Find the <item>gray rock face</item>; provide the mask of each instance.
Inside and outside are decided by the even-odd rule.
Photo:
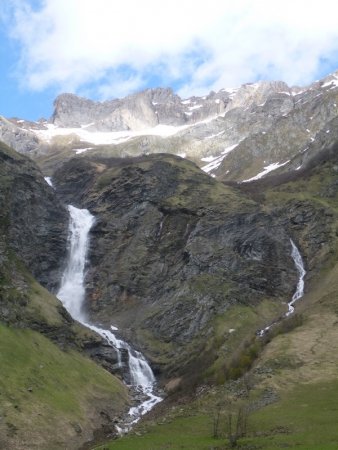
[[[1,116],[0,117],[0,140],[17,151],[21,153],[30,153],[34,152],[38,148],[41,143],[35,133],[27,130],[23,128],[22,122],[15,123],[14,121],[10,121]]]
[[[338,75],[335,73],[305,88],[289,87],[286,83],[278,81],[262,82],[244,85],[237,89],[225,90],[202,97],[192,97],[184,101],[169,89],[151,89],[114,102],[97,103],[91,102],[88,108],[88,101],[66,95],[60,97],[56,104],[55,116],[56,123],[68,126],[80,111],[87,116],[79,118],[78,123],[91,120],[90,130],[137,130],[154,127],[158,124],[179,126],[188,125],[174,136],[165,139],[135,138],[129,142],[120,144],[111,149],[111,155],[134,155],[162,151],[179,154],[198,163],[208,173],[223,180],[244,181],[254,177],[280,166],[279,172],[298,169],[311,157],[322,150],[327,143],[323,134],[331,132],[331,141],[336,135],[335,120],[338,116]],[[62,99],[64,113],[61,118],[59,103]]]
[[[223,93],[218,95],[213,93],[203,99],[195,97],[184,101],[170,89],[157,88],[148,90],[132,95],[120,100],[113,100],[100,103],[78,97],[72,94],[62,94],[55,100],[52,121],[55,125],[63,127],[79,127],[84,124],[89,131],[109,131],[138,130],[146,128],[151,128],[159,124],[170,125],[182,125],[192,123],[223,112],[224,108]]]
[[[293,95],[286,93],[271,94],[263,105],[253,105],[248,109],[248,113],[241,116],[236,112],[236,118],[232,118],[233,123],[237,122],[237,129],[245,124],[247,128],[247,134],[239,143],[235,150],[227,155],[219,166],[212,172],[224,180],[234,180],[238,181],[248,179],[262,172],[264,168],[274,163],[285,164],[279,172],[298,169],[309,159],[327,147],[329,139],[333,143],[338,135],[337,123],[338,111],[338,86],[329,84],[324,80],[319,83],[315,83],[302,92],[293,91]],[[228,122],[231,111],[225,115],[224,120]]]
[[[87,304],[92,320],[120,327],[125,339],[142,348],[153,363],[158,364],[167,375],[172,370],[183,370],[187,360],[195,357],[212,333],[212,323],[216,318],[236,305],[256,306],[267,297],[276,303],[291,295],[297,276],[290,254],[290,243],[286,231],[253,202],[246,200],[239,194],[204,174],[193,164],[180,158],[166,155],[152,155],[148,157],[126,160],[82,160],[80,167],[77,160],[68,161],[54,176],[58,192],[66,201],[88,207],[97,218],[91,237],[90,268],[87,274]],[[197,342],[192,353],[190,346]],[[87,176],[86,184],[81,182]]]
[[[13,249],[35,277],[42,285],[53,291],[59,284],[66,255],[68,230],[68,213],[66,209],[57,198],[55,192],[45,181],[41,173],[35,164],[27,158],[18,154],[0,143],[0,193],[1,225],[6,236],[7,243]]]
[[[49,142],[50,136],[39,133],[46,124],[28,124],[21,121],[0,121],[0,133],[5,141],[20,152],[43,153],[48,147],[55,156],[66,148],[72,155],[75,144],[80,149],[82,141],[95,142],[95,132],[133,131],[120,140],[111,136],[111,145],[102,147],[94,144],[89,151],[106,156],[135,156],[150,153],[166,152],[181,155],[197,163],[204,171],[224,181],[244,181],[263,176],[270,171],[285,172],[298,169],[327,145],[328,141],[334,142],[338,135],[336,120],[338,116],[338,71],[322,80],[305,87],[290,87],[282,81],[263,81],[245,84],[237,89],[223,89],[203,97],[193,97],[183,100],[170,89],[159,88],[146,90],[124,98],[103,102],[96,102],[68,94],[62,94],[55,101],[55,108],[51,123],[57,127],[52,134],[57,137],[57,128],[63,128],[61,135],[68,128],[74,127],[90,133],[84,137],[76,134],[76,130],[68,130],[71,137],[67,140],[63,135]],[[178,127],[176,134],[165,137],[151,135],[157,125]],[[52,165],[49,161],[48,172]]]

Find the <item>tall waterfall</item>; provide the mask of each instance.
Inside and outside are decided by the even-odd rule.
[[[149,365],[142,354],[133,349],[129,344],[117,338],[112,331],[103,329],[93,324],[88,323],[86,315],[83,309],[83,305],[85,297],[85,288],[84,283],[85,273],[86,257],[88,248],[89,232],[95,221],[94,217],[87,209],[79,209],[69,204],[68,209],[70,214],[69,235],[69,253],[68,262],[63,274],[60,288],[57,294],[57,296],[74,319],[101,335],[107,342],[117,350],[120,363],[121,359],[120,351],[123,349],[128,351],[128,360],[131,385],[142,393],[145,399],[142,403],[130,409],[129,414],[131,417],[131,424],[137,422],[141,416],[147,412],[156,404],[162,400],[162,398],[154,394],[155,378]]]
[[[82,309],[85,296],[84,278],[86,258],[88,242],[88,235],[91,228],[94,223],[94,217],[85,209],[79,209],[69,205],[68,208],[70,214],[69,235],[69,254],[67,266],[63,274],[60,288],[57,294],[57,296],[62,302],[65,307],[72,317],[82,323],[85,323],[85,315]]]
[[[290,302],[288,302],[288,311],[284,315],[284,317],[287,317],[293,313],[295,309],[294,305],[304,294],[304,278],[306,273],[301,255],[297,247],[291,238],[290,240],[291,246],[291,256],[293,260],[299,276],[295,292],[294,293]],[[279,322],[279,321],[274,322],[268,326],[263,329],[258,331],[257,334],[262,337],[269,329]]]

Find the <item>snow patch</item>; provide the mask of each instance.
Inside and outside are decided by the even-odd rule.
[[[54,137],[63,136],[75,135],[82,141],[91,143],[95,145],[107,145],[111,144],[116,145],[127,141],[135,137],[147,135],[153,135],[163,137],[169,137],[189,127],[189,125],[178,126],[160,125],[142,130],[138,131],[134,131],[128,130],[129,131],[99,132],[91,132],[83,128],[60,128],[49,123],[46,130],[37,130],[31,129],[40,139],[47,142],[51,142]]]
[[[224,149],[219,156],[212,156],[204,158],[202,158],[202,161],[208,162],[210,163],[200,168],[207,173],[209,173],[218,168],[227,154],[231,152],[233,149],[237,147],[239,143],[238,143]]]
[[[189,108],[190,111],[201,108],[204,106],[200,104],[199,105],[195,105],[190,107]]]
[[[95,145],[117,145],[128,141],[136,137],[143,136],[158,136],[164,138],[172,136],[184,130],[203,124],[210,123],[218,117],[223,117],[225,114],[216,114],[203,120],[190,124],[178,126],[166,125],[160,124],[152,128],[147,128],[135,131],[131,130],[104,132],[94,131],[90,131],[85,128],[93,124],[84,125],[78,128],[60,128],[53,124],[46,124],[46,129],[42,130],[30,129],[30,131],[34,133],[44,142],[51,143],[53,139],[58,136],[76,136],[80,141],[89,143]],[[204,105],[197,105],[195,106],[188,109],[196,109]],[[189,111],[185,115],[190,115],[193,113]]]
[[[46,182],[49,186],[54,187],[52,181],[51,177],[44,177],[44,178]]]
[[[250,178],[242,181],[243,183],[252,181],[257,180],[263,177],[268,173],[277,169],[285,165],[291,161],[289,160],[285,162],[280,164],[279,162],[270,164],[270,165],[264,167],[264,170],[256,175],[256,176]]]
[[[75,149],[75,153],[78,154],[84,153],[85,152],[89,150],[91,150],[94,148],[92,147],[88,147],[90,148]]]
[[[338,79],[336,78],[334,79],[333,79],[329,81],[328,81],[321,86],[322,88],[329,87],[329,86],[333,88],[338,87]]]

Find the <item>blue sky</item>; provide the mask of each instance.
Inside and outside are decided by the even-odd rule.
[[[206,94],[210,91],[265,79],[285,80],[288,84],[305,85],[338,69],[338,17],[334,0],[323,0],[319,3],[311,0],[285,1],[263,0],[209,0],[203,3],[192,0],[126,0],[122,2],[113,0],[7,0],[0,5],[0,114],[10,118],[14,116],[34,120],[52,115],[54,97],[63,92],[72,92],[97,100],[120,97],[148,87],[170,86],[183,97]]]

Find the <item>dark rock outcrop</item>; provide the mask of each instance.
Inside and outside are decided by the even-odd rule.
[[[18,154],[1,143],[0,154],[0,206],[2,214],[1,225],[2,232],[5,236],[9,245],[26,265],[37,280],[50,290],[55,291],[59,284],[66,257],[68,229],[68,213],[66,209],[60,202],[53,189],[47,184],[37,166],[27,158]]]
[[[253,202],[246,199],[237,191],[223,185],[204,174],[194,164],[177,157],[165,155],[153,156],[126,160],[82,160],[80,165],[73,159],[53,175],[58,191],[67,201],[88,207],[97,219],[91,234],[90,267],[87,276],[87,307],[92,318],[106,325],[114,324],[121,328],[124,338],[141,347],[150,359],[161,364],[164,371],[175,370],[188,358],[192,343],[204,336],[206,340],[211,336],[213,320],[236,305],[257,306],[261,300],[269,298],[277,304],[290,296],[298,278],[291,258],[289,237],[283,228]],[[198,345],[193,352],[201,351]]]

